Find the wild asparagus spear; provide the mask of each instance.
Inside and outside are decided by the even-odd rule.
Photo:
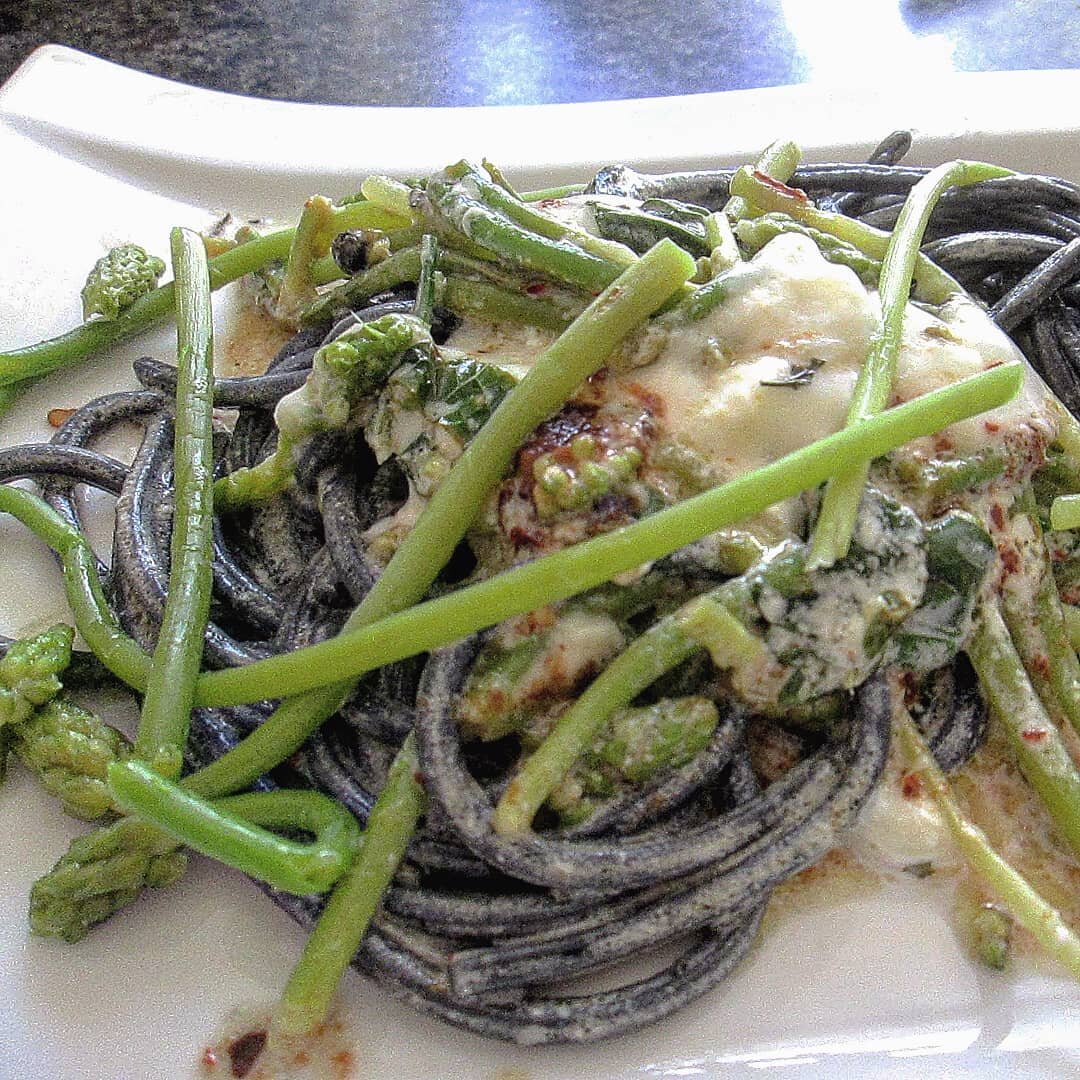
[[[169,318],[174,312],[174,284],[170,282],[140,297],[111,319],[94,319],[56,338],[0,353],[0,388],[29,385],[29,381],[101,351]],[[216,289],[289,254],[296,230],[288,228],[266,234],[249,243],[238,245],[212,258],[209,267],[211,289]],[[333,208],[333,225],[339,231],[369,225],[374,221],[386,225],[386,212],[368,203],[357,203]],[[0,412],[10,402],[11,394],[0,392]]]
[[[173,229],[171,240],[174,274],[177,286],[178,378],[174,443],[175,489],[168,588],[157,641],[149,673],[135,745],[137,755],[167,777],[180,775],[193,703],[194,688],[200,669],[212,590],[213,458],[213,337],[208,267],[202,238],[189,230]]]
[[[73,630],[62,623],[38,635],[14,641],[0,663],[0,698],[7,719],[0,727],[5,739],[4,753],[13,752],[35,774],[49,793],[59,798],[68,814],[88,820],[98,819],[114,809],[106,780],[109,764],[124,759],[131,750],[121,735],[99,718],[62,697],[60,676],[67,670],[72,654]]]
[[[14,641],[0,661],[0,725],[21,723],[29,718],[35,709],[53,699],[62,689],[60,676],[70,664],[74,634],[72,627],[59,624],[41,634]]]
[[[118,810],[108,787],[108,768],[114,762],[126,760],[132,750],[122,734],[93,714],[61,696],[36,710],[30,718],[16,727],[12,749],[26,767],[36,775],[46,791],[59,799],[66,813],[85,820],[97,820]]]

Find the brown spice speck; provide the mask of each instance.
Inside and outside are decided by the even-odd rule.
[[[906,707],[911,708],[916,704],[919,698],[919,688],[917,680],[913,672],[902,670],[899,675],[899,682],[903,692],[904,703]]]
[[[248,1075],[257,1062],[267,1042],[268,1032],[262,1029],[246,1033],[229,1043],[227,1050],[230,1059],[232,1076],[240,1080]]]
[[[1018,552],[1014,546],[1009,545],[999,549],[1000,558],[1004,570],[1006,574],[1014,574],[1018,572],[1020,568],[1020,557]]]
[[[352,1075],[355,1064],[355,1056],[351,1051],[343,1050],[332,1056],[330,1060],[335,1069],[335,1075],[338,1080],[347,1080]]]
[[[529,530],[520,526],[514,525],[509,531],[508,537],[511,543],[517,548],[526,547],[539,547],[542,542],[542,536],[534,530]]]
[[[665,404],[664,399],[638,382],[628,383],[626,388],[637,401],[645,407],[652,416],[663,417],[665,413]]]
[[[923,787],[921,778],[917,773],[909,772],[903,775],[901,779],[901,792],[905,798],[913,799],[921,796]]]
[[[53,408],[47,414],[47,422],[54,428],[59,428],[77,411],[73,408]]]

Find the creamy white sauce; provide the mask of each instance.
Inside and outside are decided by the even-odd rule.
[[[455,329],[446,343],[447,348],[458,350],[469,356],[494,364],[520,379],[526,374],[542,351],[558,336],[555,332],[521,324],[497,324],[465,318]]]
[[[620,209],[635,209],[640,205],[640,201],[635,199],[605,194],[590,194],[586,196],[571,196],[559,199],[545,200],[537,205],[540,210],[571,228],[598,235],[596,219],[593,207],[597,205]]]
[[[884,774],[871,793],[855,824],[845,837],[845,846],[864,867],[891,876],[916,872],[921,866],[929,873],[956,870],[963,866],[963,860],[953,841],[947,825],[932,798],[920,789],[913,790],[905,783],[906,773],[895,753],[891,757]]]
[[[521,680],[519,692],[525,697],[534,695],[551,684],[554,676],[570,687],[575,684],[585,671],[599,669],[619,653],[625,645],[624,635],[616,623],[608,617],[583,611],[569,611],[554,624],[544,650]]]
[[[227,1080],[242,1075],[248,1080],[359,1080],[362,1060],[358,1048],[358,1040],[349,1023],[336,1011],[307,1036],[265,1036],[270,1027],[270,1010],[245,1004],[232,1010],[201,1053],[197,1065],[196,1076],[208,1080]],[[245,1051],[241,1048],[243,1041],[255,1039],[254,1046]]]

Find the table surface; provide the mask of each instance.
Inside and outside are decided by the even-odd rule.
[[[580,0],[397,0],[393,5],[377,0],[174,0],[169,4],[121,0],[76,4],[66,0],[0,0],[0,83],[37,45],[65,44],[128,66],[200,86],[261,97],[334,104],[425,106],[531,104],[671,95],[814,82],[925,79],[944,72],[1080,67],[1080,4],[1074,0],[682,0],[677,4],[643,0],[598,4]]]

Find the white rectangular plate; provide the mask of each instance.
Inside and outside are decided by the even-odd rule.
[[[915,130],[914,162],[967,155],[1080,180],[1080,71],[974,75],[896,89],[803,87],[680,98],[505,109],[357,109],[254,101],[183,87],[52,46],[36,53],[0,92],[0,349],[59,333],[79,322],[78,293],[87,269],[109,246],[128,239],[163,254],[172,224],[206,225],[222,210],[289,216],[310,193],[346,194],[369,172],[424,173],[464,156],[489,156],[527,188],[575,178],[615,160],[657,169],[746,161],[774,137],[794,137],[812,160],[863,157],[882,135],[901,126]],[[750,1076],[770,1068],[803,1077],[1066,1076],[1080,1069],[1080,991],[1050,969],[997,978],[967,962],[948,923],[946,905],[927,883],[909,882],[783,917],[723,987],[664,1024],[614,1043],[586,1048],[522,1050],[466,1035],[400,1007],[358,976],[348,977],[342,997],[355,1033],[360,1077],[395,1080],[415,1077],[552,1080]],[[29,937],[25,916],[27,891],[80,831],[16,769],[0,796],[0,1076],[134,1079],[194,1076],[200,1051],[231,1007],[273,1002],[302,946],[302,934],[287,917],[238,875],[199,860],[179,886],[148,896],[76,947]],[[172,357],[169,333],[160,331],[36,387],[0,426],[0,445],[47,438],[46,412],[131,383],[129,360],[148,351]],[[0,522],[0,631],[34,631],[66,615],[56,571],[48,555],[11,522]]]

